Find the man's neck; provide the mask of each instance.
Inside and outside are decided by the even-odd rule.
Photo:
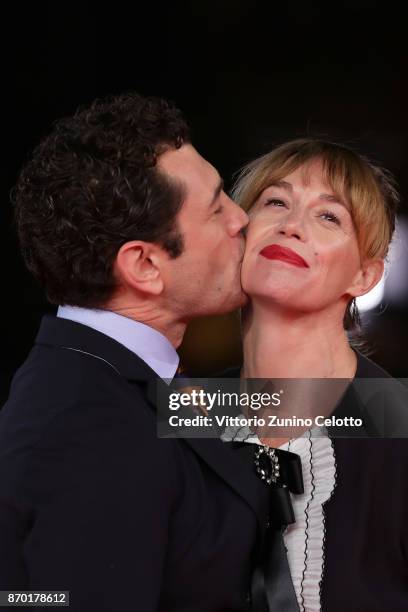
[[[288,312],[282,309],[273,309],[270,304],[253,302],[244,317],[243,332],[244,376],[248,378],[353,378],[356,367],[356,356],[350,346],[342,325],[341,308],[311,313]]]
[[[156,330],[165,336],[176,349],[179,347],[182,342],[186,328],[186,323],[175,319],[167,312],[165,312],[158,306],[147,303],[143,303],[136,306],[128,304],[125,300],[113,299],[103,308],[142,323]]]

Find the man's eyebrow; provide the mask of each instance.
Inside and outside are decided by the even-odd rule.
[[[224,187],[224,180],[220,177],[219,176],[219,181],[216,188],[215,189],[213,196],[209,205],[210,208],[215,202],[219,196]]]

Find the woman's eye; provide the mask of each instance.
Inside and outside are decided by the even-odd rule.
[[[325,211],[321,213],[320,214],[319,216],[325,220],[329,221],[338,225],[340,225],[340,221],[338,217],[336,215],[329,211]]]
[[[287,204],[283,201],[279,199],[274,198],[270,198],[266,200],[265,205],[270,205],[278,207],[285,207],[286,205]]]
[[[214,212],[214,214],[219,214],[223,211],[223,207],[222,205],[218,207]]]

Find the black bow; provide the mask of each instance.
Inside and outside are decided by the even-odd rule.
[[[295,519],[290,494],[302,494],[304,491],[301,460],[297,454],[279,449],[274,449],[269,452],[267,447],[245,442],[233,442],[233,448],[248,452],[248,447],[252,447],[254,470],[270,489],[270,508],[268,524],[252,578],[251,588],[252,598],[252,611],[257,612],[299,612],[296,596],[291,578],[282,534],[287,525],[294,523]]]

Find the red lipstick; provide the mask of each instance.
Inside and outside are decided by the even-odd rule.
[[[309,266],[305,260],[299,255],[291,249],[276,244],[272,244],[265,247],[260,251],[260,255],[268,259],[273,260],[280,260],[298,267],[308,268]]]

